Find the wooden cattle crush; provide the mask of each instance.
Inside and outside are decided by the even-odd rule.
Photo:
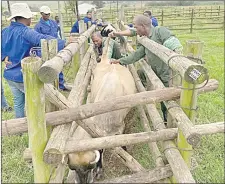
[[[30,57],[23,59],[22,64],[26,93],[26,107],[27,117],[23,118],[8,120],[2,122],[2,135],[11,135],[28,131],[29,135],[29,146],[31,150],[32,159],[34,170],[34,176],[35,183],[62,183],[67,165],[69,153],[110,148],[112,153],[116,154],[119,159],[133,172],[133,174],[103,181],[101,183],[117,183],[121,182],[128,183],[148,183],[155,182],[196,183],[189,169],[192,149],[192,147],[199,145],[202,135],[225,132],[223,122],[200,125],[194,125],[196,102],[197,104],[197,94],[216,90],[218,86],[218,82],[214,79],[208,80],[208,76],[207,69],[203,66],[192,61],[181,55],[177,55],[172,51],[156,43],[145,38],[138,38],[139,42],[158,56],[174,70],[178,72],[182,78],[182,88],[171,87],[165,88],[145,60],[139,62],[141,66],[145,71],[148,77],[152,90],[147,92],[141,82],[138,76],[134,65],[128,65],[129,69],[132,74],[139,93],[115,98],[116,99],[92,103],[83,104],[84,100],[88,101],[89,95],[85,99],[85,94],[90,92],[92,70],[96,65],[96,59],[91,45],[89,47],[84,56],[80,56],[80,66],[74,81],[72,90],[67,98],[60,93],[51,83],[53,83],[64,66],[69,63],[80,48],[86,44],[87,40],[96,28],[96,25],[92,25],[88,30],[82,33],[74,43],[71,43],[53,57],[49,57],[43,64],[40,58],[36,57]],[[85,119],[97,115],[111,111],[133,107],[135,106],[138,108],[145,132],[103,137],[101,131],[95,129],[95,125],[86,124]],[[152,170],[147,170],[139,163],[127,152],[120,147],[140,143],[148,143],[149,149],[153,156],[157,167]],[[168,129],[166,128],[162,119],[156,107],[156,103],[164,101],[169,113]],[[74,140],[72,135],[79,126],[86,130],[94,139]],[[59,110],[45,113],[45,96]],[[118,29],[127,29],[122,21],[118,21]],[[147,118],[147,114],[149,116],[154,129],[152,131]],[[45,125],[54,127],[50,135]],[[132,52],[133,48],[127,43],[127,51]],[[72,171],[68,175],[68,180],[71,181]],[[157,143],[162,147],[162,152],[160,152]],[[180,105],[173,101],[180,99]],[[164,154],[166,158],[166,161],[162,159]]]

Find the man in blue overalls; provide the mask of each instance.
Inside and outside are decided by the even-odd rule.
[[[40,8],[40,12],[42,16],[40,19],[40,21],[36,24],[34,28],[37,32],[45,35],[49,35],[55,38],[59,38],[58,33],[58,25],[55,21],[50,19],[50,13],[52,13],[49,7],[47,6],[43,6]],[[64,84],[65,83],[62,71],[59,75],[59,88],[63,90],[67,90]]]
[[[20,118],[25,116],[24,110],[25,104],[25,96],[24,91],[23,76],[21,66],[21,60],[26,57],[30,57],[30,50],[34,47],[41,47],[41,39],[45,39],[50,40],[55,38],[51,36],[41,34],[28,27],[31,23],[32,14],[29,7],[26,3],[16,3],[11,5],[11,16],[8,20],[15,19],[9,26],[2,30],[1,51],[1,60],[6,63],[6,67],[4,71],[3,77],[6,79],[13,94],[14,100],[14,107],[16,118]],[[65,46],[65,41],[58,38],[58,51],[62,50]]]

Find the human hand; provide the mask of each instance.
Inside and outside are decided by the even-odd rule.
[[[110,64],[116,64],[120,63],[120,61],[115,59],[111,59],[110,62]]]
[[[113,31],[109,33],[108,36],[108,37],[112,38],[116,37],[115,36]]]
[[[8,55],[3,62],[4,62],[6,66],[8,65],[12,65],[12,61],[11,63],[8,59]]]

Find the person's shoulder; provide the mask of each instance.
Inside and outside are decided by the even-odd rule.
[[[52,23],[57,25],[57,22],[55,20],[51,19],[49,19],[50,23],[51,21]]]

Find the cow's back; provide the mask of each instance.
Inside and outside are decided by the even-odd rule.
[[[101,101],[108,100],[112,99],[116,97],[132,94],[136,92],[136,88],[135,85],[134,80],[129,70],[125,67],[118,64],[107,64],[103,63],[103,64],[99,63],[96,67],[93,73],[93,80],[91,88],[91,103]],[[123,110],[119,110],[99,115],[91,118],[96,124],[104,133],[104,135],[109,135],[122,134],[124,130],[125,126],[123,121],[129,110],[128,108]]]

